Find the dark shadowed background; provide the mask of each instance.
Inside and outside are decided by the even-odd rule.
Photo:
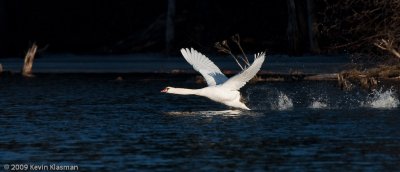
[[[295,16],[297,10],[298,25],[307,25],[307,3],[314,3],[308,0],[298,1],[284,1],[280,0],[268,1],[263,0],[243,1],[234,1],[222,0],[218,1],[206,0],[195,0],[191,1],[177,0],[120,0],[116,1],[104,0],[88,0],[82,1],[60,0],[39,0],[35,1],[27,0],[0,0],[1,56],[22,55],[32,42],[38,42],[39,48],[47,47],[46,52],[63,53],[124,53],[147,52],[174,52],[180,47],[194,46],[202,51],[215,52],[214,43],[226,39],[237,33],[241,35],[243,47],[250,52],[267,49],[271,52],[286,53],[293,50],[288,42],[288,22],[292,22],[288,16],[290,4],[295,3]],[[173,26],[172,38],[166,46],[167,15],[171,15]],[[308,52],[307,43],[301,43],[298,53]],[[307,36],[303,36],[303,38],[307,42]],[[172,8],[167,3],[172,3]]]

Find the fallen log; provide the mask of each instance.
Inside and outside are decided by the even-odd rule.
[[[320,74],[312,75],[304,77],[304,80],[315,80],[319,81],[332,80],[338,80],[338,74],[336,73],[331,73],[329,74]]]

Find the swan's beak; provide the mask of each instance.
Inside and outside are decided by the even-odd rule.
[[[165,93],[169,90],[166,88],[160,91],[163,93]]]

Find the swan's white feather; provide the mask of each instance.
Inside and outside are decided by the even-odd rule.
[[[190,49],[186,48],[182,48],[181,51],[182,54],[188,63],[192,65],[194,69],[202,74],[206,81],[209,86],[213,86],[221,84],[228,80],[228,79],[215,64],[211,61],[204,55],[198,52],[192,48]]]
[[[265,53],[260,53],[256,54],[253,64],[249,67],[238,74],[229,79],[225,76],[217,66],[205,56],[195,50],[193,48],[189,49],[181,49],[181,53],[188,62],[188,63],[192,65],[194,69],[201,73],[204,77],[209,86],[204,88],[198,89],[193,89],[179,88],[169,87],[165,88],[162,92],[173,94],[188,95],[197,95],[206,97],[214,101],[222,103],[228,106],[249,110],[250,110],[245,104],[240,101],[241,96],[239,90],[242,87],[251,79],[253,78],[260,69],[265,58]]]
[[[265,53],[263,52],[255,55],[255,58],[253,63],[251,66],[244,70],[240,73],[232,77],[231,78],[221,85],[221,87],[234,91],[238,90],[243,87],[246,83],[254,77],[260,69],[265,59]]]

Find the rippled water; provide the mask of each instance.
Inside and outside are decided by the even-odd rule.
[[[399,98],[397,91],[393,89],[390,94],[386,92],[390,88],[385,88],[375,93],[358,90],[350,92],[339,91],[334,82],[290,82],[262,83],[245,86],[243,93],[252,111],[233,110],[200,97],[168,95],[158,92],[165,86],[197,88],[202,87],[186,77],[169,79],[171,77],[147,79],[130,75],[123,75],[124,81],[113,81],[118,75],[39,75],[35,78],[25,79],[16,76],[0,77],[0,163],[5,164],[21,163],[46,164],[54,163],[78,165],[80,170],[139,171],[193,170],[206,171],[234,170],[243,171],[268,170],[368,170],[374,171],[391,170],[400,170],[400,108],[396,106],[377,107],[373,102],[391,99],[392,102]],[[384,95],[385,99],[380,99],[373,95]]]

